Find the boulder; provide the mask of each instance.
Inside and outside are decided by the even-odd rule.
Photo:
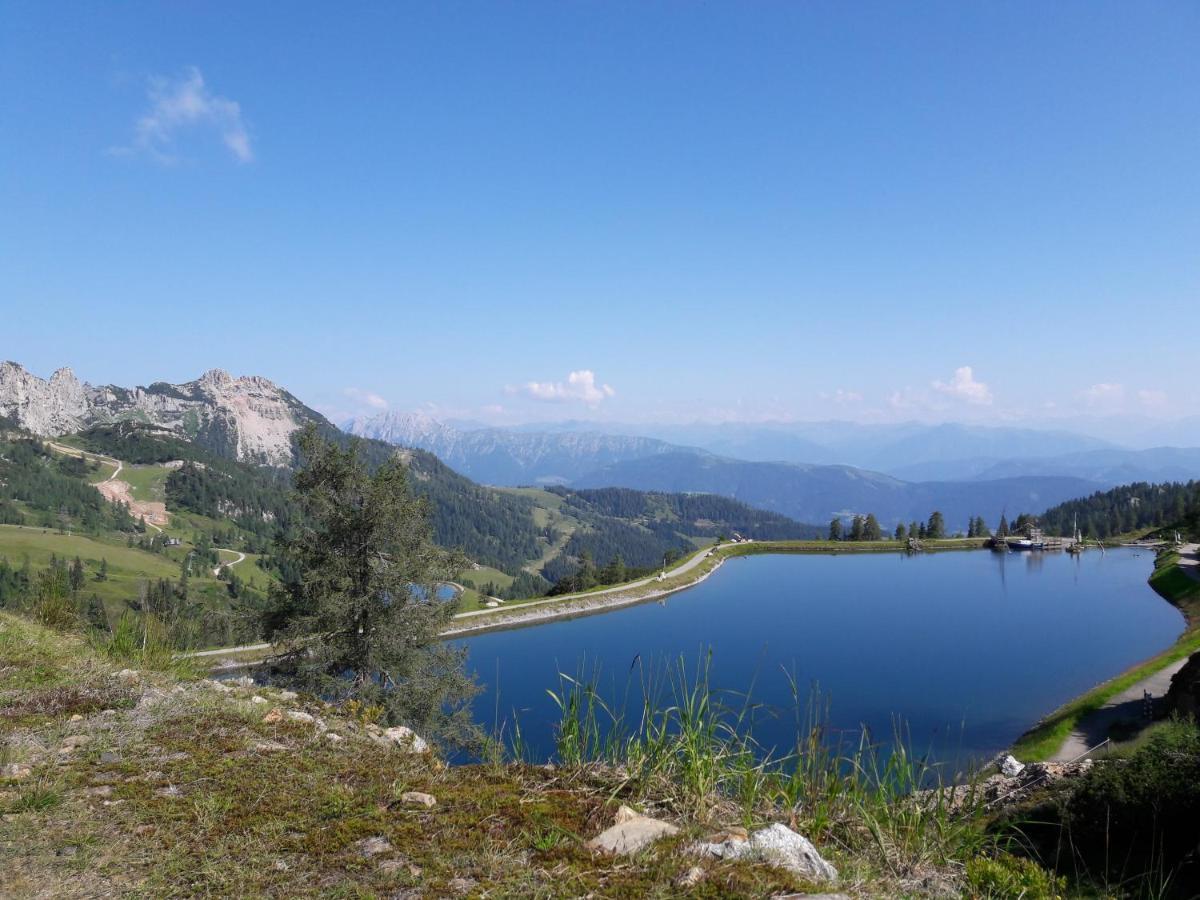
[[[286,712],[286,716],[289,720],[305,724],[315,724],[316,718],[312,715],[302,711],[291,710]]]
[[[625,806],[618,813],[618,819],[616,823],[589,841],[586,846],[591,850],[608,854],[629,855],[639,852],[659,839],[676,834],[679,829],[673,824],[635,813],[631,816],[621,811],[633,812]]]
[[[414,753],[423,753],[429,751],[429,746],[426,741],[406,726],[397,726],[383,730],[383,736],[389,741],[407,752]]]
[[[1200,651],[1191,656],[1181,669],[1172,676],[1169,689],[1166,695],[1168,708],[1183,717],[1191,716],[1200,719]]]
[[[267,699],[259,695],[255,695],[251,697],[251,702],[254,704],[266,704],[268,703]]]
[[[1000,773],[1005,776],[1010,778],[1014,778],[1020,775],[1026,766],[1011,755],[1004,755],[999,762],[997,767]]]
[[[16,763],[7,763],[0,767],[0,778],[12,780],[23,780],[29,777],[32,773],[32,768],[27,765]]]
[[[295,692],[287,690],[279,691],[278,697],[280,700],[285,702],[295,700],[298,696]]]
[[[776,823],[751,834],[747,840],[730,840],[720,843],[701,843],[693,846],[692,850],[699,855],[731,860],[740,859],[759,861],[781,868],[814,882],[836,881],[838,874],[835,868],[825,860],[808,840],[783,824]]]

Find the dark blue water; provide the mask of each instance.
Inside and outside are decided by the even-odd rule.
[[[1107,552],[999,555],[983,551],[915,555],[758,556],[731,560],[702,584],[657,603],[465,639],[469,661],[486,691],[475,703],[476,719],[488,729],[517,717],[532,758],[551,758],[557,711],[546,690],[559,687],[558,673],[600,669],[600,691],[615,702],[626,694],[631,670],[684,656],[692,665],[711,648],[711,684],[741,694],[753,686],[753,698],[768,710],[757,718],[754,734],[762,745],[784,751],[795,743],[796,703],[785,671],[794,674],[804,694],[815,684],[828,700],[830,725],[856,735],[864,725],[885,744],[898,718],[905,723],[914,749],[957,764],[991,755],[1006,747],[1039,718],[1071,698],[1168,646],[1183,629],[1183,617],[1147,586],[1153,556],[1129,549]]]

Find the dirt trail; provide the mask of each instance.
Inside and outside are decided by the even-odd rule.
[[[48,446],[63,454],[90,460],[115,467],[113,472],[104,480],[93,485],[110,503],[126,505],[131,514],[159,532],[169,523],[169,516],[164,502],[136,500],[132,495],[132,485],[116,477],[124,470],[123,462],[117,459],[81,450],[53,442],[47,442]]]
[[[222,568],[231,568],[246,560],[246,554],[229,548],[214,548],[218,553],[223,552],[235,554],[237,559],[227,562],[222,562],[211,571],[214,577],[218,576]]]

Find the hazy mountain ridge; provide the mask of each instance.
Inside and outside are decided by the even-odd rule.
[[[965,530],[970,516],[981,515],[996,521],[1004,510],[1037,510],[1097,491],[1098,483],[1074,477],[1035,477],[955,482],[906,482],[883,474],[846,466],[809,466],[787,463],[755,462],[680,454],[612,464],[576,481],[575,487],[623,486],[645,491],[710,492],[734,498],[755,507],[775,511],[801,522],[827,522],[831,517],[873,512],[885,526],[926,519],[933,510],[941,510],[949,528]]]
[[[601,466],[626,460],[684,451],[700,454],[704,451],[677,447],[660,440],[644,437],[606,434],[593,431],[525,432],[497,428],[461,429],[424,415],[389,412],[374,416],[354,419],[344,427],[349,433],[428,451],[462,474],[483,483],[512,486],[527,484],[567,484]]]
[[[182,384],[154,383],[147,387],[93,386],[80,381],[68,367],[57,370],[48,380],[36,377],[14,362],[0,362],[0,414],[40,437],[59,437],[98,425],[129,421],[158,426],[220,455],[242,461],[278,466],[291,464],[293,433],[309,420],[328,425],[324,418],[267,379],[257,376],[233,377],[219,369],[210,370],[196,380]]]

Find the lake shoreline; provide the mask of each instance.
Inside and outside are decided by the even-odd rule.
[[[640,582],[628,588],[635,593],[623,593],[620,587],[607,589],[601,593],[538,599],[509,609],[475,611],[457,616],[456,620],[478,617],[483,621],[461,626],[453,626],[440,632],[442,638],[455,639],[488,632],[535,626],[558,620],[573,619],[662,599],[702,583],[728,559],[756,555],[853,555],[909,552],[898,541],[878,542],[878,546],[863,542],[837,546],[825,541],[786,542],[776,541],[752,541],[726,544],[708,551],[698,551],[709,555],[690,558],[691,569],[676,584],[670,576],[663,583],[652,580]],[[921,552],[945,552],[984,549],[983,541],[974,539],[952,539],[929,546]],[[712,564],[704,565],[711,558]]]
[[[1071,699],[1036,722],[1014,742],[1011,752],[1023,761],[1043,761],[1059,754],[1075,730],[1085,718],[1098,712],[1114,697],[1141,681],[1146,680],[1163,669],[1200,651],[1200,588],[1188,587],[1199,583],[1184,571],[1177,554],[1175,560],[1167,560],[1166,556],[1156,559],[1154,568],[1147,580],[1148,585],[1183,616],[1185,627],[1173,643],[1158,653],[1132,666]]]

